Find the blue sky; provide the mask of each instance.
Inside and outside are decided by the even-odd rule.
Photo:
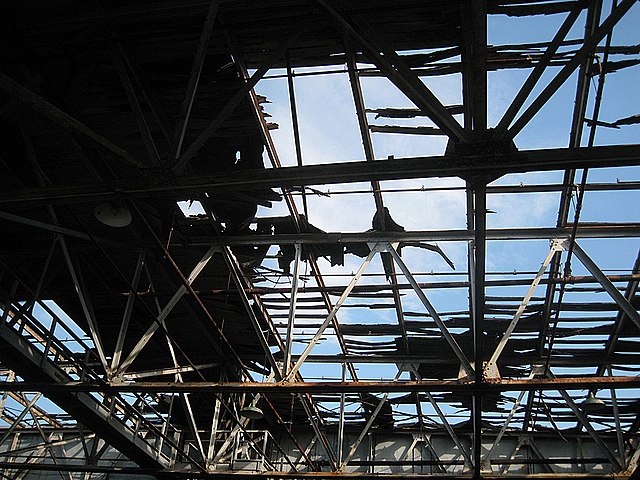
[[[295,83],[302,143],[304,165],[363,160],[364,155],[346,71],[339,74],[297,77]],[[382,182],[382,189],[415,188],[423,187],[442,190],[384,193],[384,200],[396,222],[410,230],[437,230],[466,228],[464,182],[456,177],[411,181]],[[319,186],[320,190],[334,192],[330,197],[308,196],[310,222],[327,231],[364,231],[370,228],[375,208],[372,193],[337,195],[340,190],[370,190],[369,183]],[[488,200],[488,228],[555,226],[559,199],[559,193],[529,194],[491,195]],[[568,143],[576,79],[574,74],[515,140],[520,149],[566,147]],[[561,14],[537,18],[511,18],[499,15],[488,17],[488,40],[493,45],[549,41],[566,15]],[[280,127],[272,133],[283,165],[296,165],[286,78],[273,78],[260,81],[255,91],[272,101],[264,107]],[[547,239],[513,242],[488,242],[487,268],[491,271],[520,272],[537,271],[549,248]],[[466,280],[459,273],[466,271],[466,243],[448,242],[440,245],[456,265],[455,275],[438,255],[421,250],[404,249],[403,258],[420,281]],[[607,76],[600,119],[610,121],[640,113],[637,66]],[[581,217],[583,221],[639,222],[637,191],[625,192],[587,192]],[[376,158],[438,155],[444,152],[447,140],[443,137],[373,133]],[[584,248],[604,271],[629,270],[640,247],[637,239],[581,240]],[[528,75],[529,70],[510,70],[488,73],[489,126],[495,125]],[[366,108],[401,108],[414,106],[385,78],[362,77]],[[423,79],[445,106],[462,103],[461,78],[458,74]],[[468,304],[467,288],[450,290],[427,290],[427,296],[446,319],[447,312],[465,310]],[[346,307],[338,315],[341,323],[396,323],[393,310]],[[639,45],[640,5],[636,4],[614,31],[613,45]],[[596,145],[638,143],[640,125],[624,127],[618,130],[598,128]],[[341,285],[349,281],[344,277],[357,269],[362,259],[347,254],[344,267],[332,267],[324,260],[319,260],[327,285]],[[640,170],[636,167],[593,170],[589,172],[589,181],[607,182],[640,180]],[[494,184],[561,183],[562,172],[506,175]],[[360,375],[371,378],[393,377],[396,368],[364,365],[358,365]],[[319,369],[313,365],[302,370],[306,377],[339,377],[339,366]],[[371,124],[432,125],[425,117],[412,120],[375,119],[369,114]],[[335,354],[339,347],[329,332],[314,353]],[[402,302],[407,311],[424,312],[413,292],[406,292]],[[282,202],[258,213],[263,216],[287,215],[286,205]],[[505,289],[488,289],[487,294],[524,295],[527,287]],[[584,14],[567,38],[582,38]],[[370,274],[383,272],[377,257],[369,269]],[[559,69],[551,68],[540,82],[543,87]],[[363,283],[384,283],[384,276],[364,278]],[[574,260],[574,275],[587,274],[582,266]],[[368,300],[351,299],[346,305],[361,304]],[[271,259],[264,264],[276,269],[277,260]],[[594,294],[594,299],[607,301],[606,294]],[[595,90],[593,82],[590,94],[589,113]],[[611,2],[605,2],[603,16],[608,14]],[[290,279],[280,278],[277,282],[286,286]],[[271,71],[268,76],[281,75],[283,71]],[[314,329],[308,328],[305,332],[309,338]],[[296,353],[306,345],[297,343]],[[319,307],[314,312],[320,315],[325,311]],[[300,196],[295,197],[302,212]],[[378,303],[387,303],[391,300],[374,300]],[[296,69],[297,73],[314,69]],[[275,246],[269,253],[278,253]]]
[[[304,164],[330,163],[365,159],[346,73],[327,75],[296,77],[295,82]],[[465,196],[462,190],[384,193],[384,200],[394,219],[408,230],[434,230],[466,228]],[[490,194],[488,201],[488,228],[550,227],[555,225],[560,193]],[[514,140],[520,149],[556,148],[568,146],[576,80],[575,73],[530,123]],[[372,193],[308,197],[310,222],[327,231],[364,231],[370,228],[375,207]],[[558,14],[537,18],[512,18],[500,15],[490,16],[488,23],[488,42],[495,45],[550,41],[566,14]],[[487,242],[487,267],[489,271],[526,272],[537,271],[549,248],[547,239],[513,242]],[[261,80],[256,90],[271,101],[265,108],[280,129],[272,131],[283,165],[296,165],[285,78]],[[611,122],[640,112],[640,102],[637,95],[638,66],[607,75],[600,119]],[[637,192],[588,192],[585,197],[581,221],[638,222]],[[445,137],[372,133],[376,158],[436,155],[442,154],[446,145]],[[605,271],[631,269],[640,245],[637,239],[581,240],[584,248]],[[495,126],[531,70],[490,71],[488,78],[489,126]],[[410,108],[415,107],[385,78],[361,77],[366,108]],[[436,78],[422,79],[445,105],[461,104],[461,76],[456,74]],[[427,295],[439,312],[457,311],[468,307],[467,289],[428,290]],[[402,256],[413,272],[447,272],[448,267],[436,254],[405,248]],[[612,45],[634,45],[640,43],[637,28],[640,23],[640,5],[636,4],[614,31]],[[343,308],[338,316],[341,323],[396,322],[393,310],[369,310],[361,308]],[[562,183],[563,171],[507,175],[493,183],[504,185]],[[618,130],[598,128],[595,145],[637,143],[640,126],[627,126]],[[589,181],[609,182],[638,180],[640,170],[636,167],[593,170],[589,171]],[[382,188],[461,187],[465,184],[457,177],[411,181],[382,182]],[[327,284],[345,284],[347,280],[330,276],[337,273],[346,274],[356,270],[361,260],[347,255],[345,267],[332,267],[320,260]],[[466,243],[440,244],[454,262],[458,272],[466,270]],[[412,120],[378,119],[369,113],[370,124],[434,125],[425,117]],[[394,367],[358,365],[363,376],[394,376]],[[487,290],[488,295],[524,296],[527,286]],[[338,344],[328,335],[313,353],[338,353]],[[368,190],[369,184],[318,186],[322,191]],[[407,291],[402,304],[408,311],[425,311],[413,293]],[[417,275],[419,281],[465,280],[461,276]],[[549,68],[531,96],[529,102],[560,69]],[[584,12],[567,38],[580,39],[584,31]],[[260,213],[264,215],[286,215],[286,207],[282,204]],[[591,85],[587,118],[591,116],[596,84],[596,78]],[[339,368],[323,368],[320,376],[339,375]],[[302,372],[311,377],[319,375],[317,366],[310,366]],[[584,268],[574,259],[574,275],[587,274]],[[362,283],[384,283],[383,277],[366,277]],[[380,262],[375,259],[370,268],[372,272],[382,272]],[[593,300],[610,301],[605,294],[593,294]],[[610,12],[610,2],[605,2],[603,17]],[[540,287],[535,296],[543,295],[545,289]],[[589,136],[585,128],[583,146]],[[366,300],[358,299],[352,302],[361,304]],[[296,351],[301,351],[305,345],[299,344]]]

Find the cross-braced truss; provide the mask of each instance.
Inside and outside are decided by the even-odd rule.
[[[635,0],[505,1],[330,0],[73,2],[58,0],[44,4],[19,1],[3,7],[0,58],[0,160],[4,172],[0,197],[0,473],[5,478],[28,478],[33,473],[72,479],[115,475],[196,478],[412,478],[438,476],[445,478],[635,478],[640,457],[639,334],[640,225],[637,221],[640,105],[636,99],[640,8]]]

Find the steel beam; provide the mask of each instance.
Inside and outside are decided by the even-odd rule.
[[[438,156],[403,158],[372,162],[361,161],[273,168],[262,170],[249,170],[230,173],[221,172],[214,175],[180,176],[167,183],[164,179],[148,178],[123,179],[107,183],[75,186],[53,186],[0,192],[0,205],[23,204],[27,202],[48,203],[75,203],[92,202],[117,196],[144,198],[165,197],[169,194],[188,197],[203,192],[213,192],[220,193],[251,188],[292,188],[304,185],[324,185],[389,180],[444,177],[468,177],[479,174],[497,175],[535,171],[563,170],[567,168],[593,168],[623,166],[634,166],[640,164],[640,145],[604,146],[531,150],[485,155],[462,156],[454,153]]]
[[[620,292],[609,280],[606,276],[598,267],[583,249],[575,242],[573,245],[575,255],[587,269],[598,281],[625,314],[633,321],[636,326],[640,329],[640,315],[634,306]]]
[[[86,233],[71,229],[54,223],[50,223],[6,212],[0,212],[0,220],[3,220],[24,225],[70,237],[77,238],[91,242],[95,242],[108,247],[123,249],[129,249],[130,246],[122,243],[104,238],[89,235]]]
[[[299,127],[298,114],[295,91],[294,76],[294,72],[292,69],[288,52],[287,53],[286,60],[289,100],[295,149],[297,165],[302,166],[303,164],[302,151]],[[308,218],[308,212],[307,197],[305,192],[306,188],[303,184],[302,189],[302,194],[303,212]]]
[[[355,441],[352,445],[349,452],[342,462],[338,466],[337,471],[344,471],[351,459],[352,459],[364,438],[369,432],[372,426],[388,397],[390,392],[385,392],[382,398],[378,399],[378,403]],[[402,370],[399,369],[393,381],[397,381],[402,374]]]
[[[508,127],[524,104],[550,63],[558,49],[562,44],[566,36],[574,24],[585,5],[585,1],[577,2],[560,27],[549,45],[523,84],[513,100],[495,128],[494,136],[498,138],[502,137],[507,131]]]
[[[0,446],[10,437],[13,432],[20,424],[29,413],[31,409],[41,397],[43,393],[37,393],[24,407],[23,411],[17,416],[11,425],[7,429],[2,431],[2,437],[0,437]]]
[[[463,65],[463,87],[465,91],[464,102],[465,106],[465,129],[471,132],[471,136],[474,141],[486,141],[487,127],[487,0],[477,0],[466,4],[461,5],[463,25],[463,47],[462,51]],[[470,115],[470,119],[466,118]]]
[[[466,229],[389,232],[380,232],[344,233],[340,232],[309,234],[304,233],[294,234],[259,235],[207,237],[206,245],[226,246],[251,245],[320,244],[378,243],[385,242],[399,243],[402,247],[404,242],[415,242],[419,241],[432,242],[466,242],[474,239],[474,232]],[[572,231],[572,225],[562,228],[511,228],[487,229],[486,238],[490,241],[513,240],[547,240],[555,238],[568,238]],[[611,224],[583,224],[577,227],[577,238],[628,238],[640,236],[640,223],[613,223]],[[192,242],[193,246],[204,246],[202,238],[194,237]]]
[[[148,106],[160,127],[163,136],[167,142],[171,142],[170,127],[169,122],[160,104],[157,94],[151,86],[148,79],[137,60],[137,59],[129,55],[125,50],[121,42],[116,39],[116,47],[120,55],[129,69],[131,74]]]
[[[334,9],[324,0],[316,0],[333,20],[337,29],[343,33],[355,39],[364,49],[366,54],[385,76],[419,108],[426,113],[433,122],[444,132],[451,137],[459,141],[467,140],[468,137],[458,122],[396,52],[377,35],[374,29],[358,18],[346,18]]]
[[[283,375],[287,375],[290,367],[293,347],[293,342],[298,289],[299,283],[299,269],[301,261],[301,250],[302,248],[300,244],[295,244],[295,255],[289,306],[289,310],[287,328],[286,341],[284,353],[284,362]]]
[[[130,77],[121,54],[115,52],[113,55],[115,65],[122,85],[135,118],[141,137],[149,158],[149,163],[158,167],[162,167],[162,162],[157,147],[150,130],[149,126],[137,97]]]
[[[269,159],[273,168],[281,168],[281,162],[267,123],[260,107],[260,103],[257,95],[253,88],[249,88],[248,96],[254,118],[261,134]],[[325,434],[318,425],[323,423],[316,404],[311,396],[307,394],[300,394],[299,398],[314,432],[318,437],[327,456],[331,467],[335,468],[335,455]],[[249,82],[249,73],[233,32],[227,28],[224,33],[239,75],[245,82]],[[287,190],[282,189],[286,204],[297,231],[300,232],[300,216],[292,195]],[[276,340],[280,349],[284,351],[284,346],[277,331],[272,325],[269,314],[264,308],[258,295],[254,295],[254,299],[264,312],[265,317]],[[317,266],[314,255],[310,254],[308,259],[313,274],[318,285],[324,285],[321,273]],[[334,330],[342,349],[346,353],[344,342],[339,332],[337,319],[334,319]],[[331,310],[331,305],[327,294],[322,294],[327,308]],[[275,414],[294,439],[293,435],[273,408]],[[355,368],[349,365],[352,378],[356,378]],[[299,34],[305,26],[304,22],[301,21]],[[309,461],[309,465],[313,466],[313,462]]]
[[[474,369],[466,356],[457,343],[455,339],[451,334],[433,306],[417,283],[410,271],[395,249],[391,244],[387,243],[386,248],[400,268],[404,275],[411,285],[423,305],[427,310],[448,343],[461,363],[462,367],[469,378],[473,377],[475,373]]]
[[[375,162],[375,154],[366,112],[366,108],[357,64],[356,55],[352,44],[347,40],[345,44],[346,61],[351,90],[353,98],[360,131],[360,135],[362,143],[366,161]],[[401,335],[404,352],[409,355],[410,349],[404,315],[401,295],[397,288],[393,288],[394,308]],[[386,216],[380,181],[372,181],[371,186],[376,208],[376,214],[380,221],[381,226],[380,230],[386,230],[385,220]],[[390,253],[381,253],[382,263],[387,265],[388,270],[387,274],[392,287],[397,287],[397,277],[395,264],[391,259]],[[415,394],[418,423],[422,424],[423,420],[419,396]]]
[[[115,347],[110,368],[110,372],[116,372],[120,365],[120,359],[122,355],[122,350],[125,340],[131,315],[132,314],[134,302],[136,298],[135,293],[137,290],[142,270],[145,263],[145,253],[144,251],[139,254],[134,272],[133,278],[131,284],[131,289],[126,303],[121,325]]]
[[[629,10],[636,2],[636,0],[622,0],[618,6],[609,16],[584,43],[572,58],[553,79],[522,114],[518,118],[508,130],[508,134],[509,138],[514,138],[529,122],[564,83],[571,75],[576,68],[593,52],[597,45],[613,28],[617,23]]]
[[[489,376],[491,371],[497,369],[497,363],[500,356],[517,325],[519,321],[543,276],[546,270],[556,253],[556,252],[564,250],[562,243],[554,239],[551,243],[551,247],[549,252],[542,264],[531,285],[524,297],[506,330],[495,349],[489,360],[483,370],[485,376]]]
[[[329,478],[339,480],[378,480],[382,479],[403,480],[424,480],[426,476],[422,473],[405,473],[391,474],[352,472],[295,472],[271,471],[258,472],[250,471],[232,471],[192,472],[181,469],[166,469],[159,473],[148,469],[133,467],[86,465],[19,464],[8,462],[0,462],[0,468],[10,470],[17,470],[87,472],[98,474],[106,474],[127,476],[148,475],[160,475],[164,478],[225,480],[234,479],[254,479],[258,480],[279,479],[293,480],[298,479],[306,479],[323,480]],[[581,473],[535,474],[509,473],[508,480],[565,480],[569,478],[577,480],[612,480],[612,474],[599,474]],[[436,477],[445,480],[471,480],[471,476],[467,474],[440,474]],[[504,475],[482,475],[483,480],[504,480]],[[516,462],[530,464],[535,462],[523,460],[516,460]],[[621,480],[628,476],[619,476]]]
[[[142,163],[126,151],[109,140],[95,132],[81,122],[56,107],[40,96],[15,81],[4,73],[0,73],[0,89],[31,108],[45,116],[63,128],[72,132],[81,134],[132,165],[136,167],[145,167]]]
[[[207,49],[219,7],[220,0],[211,0],[207,13],[202,31],[194,57],[190,73],[188,78],[185,96],[182,103],[176,124],[175,135],[173,143],[173,162],[177,161],[180,157],[183,143],[189,123],[191,112],[197,89],[202,69],[207,53]]]
[[[253,88],[272,66],[273,64],[293,43],[299,37],[306,25],[303,22],[293,29],[288,37],[284,38],[282,42],[267,57],[262,64],[251,76],[237,92],[229,99],[227,103],[217,114],[208,125],[180,156],[175,162],[173,166],[174,173],[182,173],[189,161],[193,158],[220,127],[232,112],[242,103]]]
[[[114,393],[118,392],[165,393],[195,392],[206,393],[258,393],[266,395],[300,393],[318,394],[405,392],[425,391],[434,392],[462,392],[470,394],[476,392],[491,392],[540,390],[603,389],[607,388],[624,389],[640,388],[640,376],[585,376],[583,377],[556,377],[552,379],[540,378],[505,379],[482,382],[479,386],[468,380],[422,380],[341,382],[337,381],[311,382],[275,382],[270,383],[252,382],[152,382],[94,383],[63,380],[57,383],[45,383],[36,381],[18,382],[0,382],[0,390],[36,392],[99,392]]]
[[[610,334],[606,344],[606,354],[608,358],[613,354],[618,340],[626,319],[628,318],[622,309],[616,316],[614,329]],[[640,282],[640,278],[629,279],[629,280],[625,289],[625,297],[629,302],[635,296]],[[633,267],[631,271],[632,275],[640,274],[640,250],[639,250]],[[599,375],[603,375],[606,367],[607,366],[603,365],[598,368],[596,373]],[[613,281],[610,277],[607,277],[609,281]]]
[[[105,371],[109,369],[102,340],[100,334],[97,320],[84,284],[81,275],[80,270],[76,271],[76,267],[72,259],[64,238],[60,237],[60,244],[70,274],[86,321],[89,327],[91,337]]]
[[[148,343],[159,328],[164,328],[166,319],[175,306],[186,292],[189,286],[194,282],[213,256],[217,248],[215,247],[210,247],[193,269],[186,281],[186,285],[181,285],[170,300],[167,303],[153,323],[149,327],[145,333],[136,344],[127,357],[119,366],[118,370],[113,374],[117,376],[123,375],[129,367]]]
[[[379,252],[380,246],[376,245],[371,248],[370,252],[352,278],[350,282],[344,290],[342,294],[319,328],[316,333],[298,359],[286,375],[285,380],[290,381],[294,379],[296,374],[303,364],[306,358],[318,342],[326,329],[333,320],[340,308],[346,300],[353,289],[368,267],[375,254]]]
[[[98,402],[91,394],[84,393],[49,392],[47,396],[68,412],[73,412],[73,416],[90,428],[98,432],[116,448],[141,465],[157,469],[166,468],[169,464],[166,457],[153,449],[146,440],[136,435],[134,431],[119,420],[112,416],[108,408]],[[65,380],[70,381],[71,377],[63,373],[58,367],[47,360],[43,361],[43,354],[30,342],[3,323],[0,327],[0,351],[3,363],[11,367],[22,377],[52,385]]]
[[[580,423],[585,428],[601,451],[602,451],[609,460],[615,471],[621,471],[623,468],[619,461],[600,437],[599,433],[595,430],[584,413],[580,409],[568,393],[563,389],[558,389],[558,391],[561,395],[569,408],[573,411]],[[549,371],[548,375],[552,380],[553,376]]]
[[[424,392],[436,412],[437,415],[440,419],[445,429],[460,452],[464,459],[465,465],[472,469],[474,465],[473,459],[467,450],[465,449],[443,411],[439,406],[431,393],[427,391]]]

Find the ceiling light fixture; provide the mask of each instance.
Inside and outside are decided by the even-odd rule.
[[[580,408],[587,413],[593,412],[601,410],[606,406],[603,400],[596,397],[594,393],[590,392],[587,398],[580,404]]]
[[[102,223],[108,226],[120,228],[128,226],[132,221],[132,216],[130,210],[124,205],[108,202],[98,205],[94,210],[94,216]]]
[[[262,410],[258,407],[254,405],[250,405],[240,410],[240,413],[241,416],[249,419],[256,420],[263,418],[264,414]]]

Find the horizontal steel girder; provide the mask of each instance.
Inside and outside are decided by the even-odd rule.
[[[35,392],[39,391],[46,392],[56,391],[71,392],[124,392],[157,393],[183,392],[190,393],[258,393],[267,395],[272,394],[309,393],[313,394],[330,393],[353,393],[368,392],[372,393],[393,392],[458,392],[472,394],[479,392],[586,389],[593,388],[633,389],[640,387],[640,376],[605,376],[601,377],[591,376],[589,377],[560,377],[552,379],[542,378],[506,379],[484,382],[478,385],[471,381],[445,380],[350,382],[280,382],[274,383],[244,382],[143,382],[94,384],[78,382],[69,382],[52,384],[48,383],[16,382],[0,382],[0,390]]]
[[[191,246],[211,245],[226,246],[243,245],[261,245],[312,244],[396,242],[425,241],[468,241],[474,239],[474,234],[467,229],[448,230],[416,231],[394,232],[325,233],[261,235],[225,236],[201,238],[193,237]],[[488,229],[486,234],[487,240],[547,240],[551,238],[568,238],[571,234],[572,228],[568,226],[563,228],[520,228]],[[628,224],[605,224],[581,225],[577,227],[576,238],[626,238],[640,236],[640,224],[630,223]]]
[[[16,470],[83,472],[116,474],[132,476],[136,475],[153,474],[161,478],[182,478],[186,479],[201,478],[214,480],[239,479],[333,479],[374,480],[387,479],[410,480],[424,480],[428,475],[412,473],[398,474],[347,472],[292,472],[270,471],[263,472],[243,471],[230,471],[194,472],[187,470],[165,470],[159,473],[143,469],[129,467],[86,465],[63,465],[26,463],[22,464],[11,462],[0,462],[0,468]],[[609,480],[617,478],[629,478],[627,473],[617,476],[609,474],[597,475],[586,473],[566,473],[552,474],[546,473],[544,474],[510,474],[506,476],[502,475],[482,474],[481,478],[487,480],[502,480],[506,478],[510,480],[529,480],[533,479],[550,480],[582,479],[597,480]],[[431,477],[443,480],[467,480],[473,478],[471,474],[438,474]]]
[[[75,203],[108,199],[115,195],[134,197],[151,197],[171,194],[187,198],[194,194],[209,191],[220,193],[245,190],[249,188],[291,188],[306,185],[321,185],[418,178],[449,177],[467,178],[479,175],[497,177],[509,173],[560,170],[571,168],[590,168],[640,165],[640,145],[584,147],[519,151],[501,154],[481,155],[467,155],[449,154],[442,156],[418,157],[381,160],[373,162],[361,161],[244,171],[240,172],[221,172],[214,175],[169,178],[165,171],[147,175],[143,172],[136,179],[127,179],[106,184],[47,187],[0,192],[0,205],[19,204],[26,202]]]

